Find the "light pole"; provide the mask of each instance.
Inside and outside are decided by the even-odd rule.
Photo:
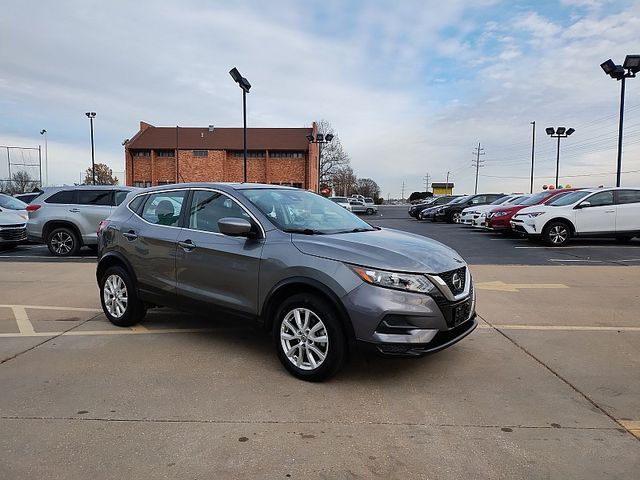
[[[626,78],[634,78],[640,69],[640,55],[627,55],[622,66],[616,64],[610,59],[600,65],[603,71],[612,78],[621,81],[621,97],[620,102],[619,125],[617,160],[616,187],[620,187],[621,183],[622,142],[623,132],[624,101],[625,95],[625,82]]]
[[[530,187],[530,191],[531,195],[533,193],[534,177],[534,170],[535,148],[535,134],[536,122],[534,121],[529,123],[533,126],[532,135],[532,143],[531,164],[531,172]]]
[[[316,133],[315,138],[312,132],[306,136],[310,144],[318,144],[318,173],[317,190],[320,194],[320,173],[321,165],[322,145],[331,142],[335,136],[329,132],[328,134]]]
[[[48,149],[47,134],[47,130],[43,128],[40,132],[41,135],[44,135],[45,147],[45,171],[46,183],[48,186]],[[41,188],[42,186],[42,178],[41,180]]]
[[[557,151],[556,172],[555,183],[554,187],[557,188],[559,181],[559,170],[560,148],[560,138],[566,138],[576,131],[572,128],[560,127],[555,128],[553,127],[546,128],[546,132],[550,137],[558,139],[557,144]]]
[[[243,135],[244,157],[244,182],[247,182],[247,131],[246,108],[246,95],[250,91],[251,85],[247,79],[241,75],[239,71],[234,66],[229,72],[234,81],[239,85],[243,92]]]
[[[95,158],[94,141],[94,137],[93,120],[96,116],[96,112],[86,112],[85,115],[89,118],[90,122],[91,136],[91,143],[92,165],[92,182],[94,186],[96,184],[95,167]]]

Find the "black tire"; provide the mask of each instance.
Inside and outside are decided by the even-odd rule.
[[[81,245],[78,236],[71,228],[65,227],[60,227],[52,230],[47,237],[46,243],[51,254],[58,257],[67,257],[75,255],[78,251]]]
[[[564,246],[569,242],[571,235],[571,229],[567,223],[560,221],[551,221],[544,226],[542,233],[542,239],[546,245],[556,247]]]
[[[366,213],[368,215],[373,215],[374,213],[373,209],[371,208],[367,208]]]
[[[447,223],[451,223],[449,224],[455,223],[459,223],[460,215],[461,217],[461,212],[460,212],[455,211],[448,214],[446,219]],[[456,222],[456,219],[458,219],[458,222]]]
[[[146,305],[138,298],[136,289],[131,276],[125,269],[119,266],[113,266],[106,269],[99,281],[100,293],[100,298],[103,311],[108,320],[114,325],[122,327],[128,327],[137,324],[143,319],[146,314]],[[127,298],[126,305],[122,314],[118,316],[111,313],[110,308],[113,310],[113,306],[109,307],[107,306],[105,297],[109,297],[108,289],[105,293],[105,287],[107,280],[114,277],[120,278],[125,285]]]
[[[343,367],[347,357],[347,347],[345,335],[337,313],[331,305],[318,295],[300,293],[285,299],[276,311],[273,323],[273,335],[278,357],[284,367],[294,376],[303,380],[316,382],[324,380],[335,374]],[[324,332],[327,342],[326,347],[321,347],[320,341],[317,345],[313,340],[308,328],[304,334],[303,340],[296,336],[288,339],[280,336],[282,335],[293,336],[286,332],[292,331],[285,326],[283,326],[286,318],[291,316],[296,309],[305,309],[313,313],[323,326],[317,332]],[[294,364],[294,358],[290,359],[285,351],[287,341],[294,348],[305,341],[310,342],[314,347],[318,345],[320,350],[326,348],[324,360],[315,368],[311,365],[311,358],[318,357],[313,352],[298,350],[297,358],[301,358],[302,368]],[[308,325],[313,325],[315,318],[310,318]],[[309,365],[305,366],[305,357]],[[291,355],[295,357],[295,351]],[[299,326],[294,324],[295,329]]]

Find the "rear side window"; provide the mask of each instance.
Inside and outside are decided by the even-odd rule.
[[[186,191],[181,191],[161,192],[148,195],[148,199],[142,210],[141,217],[148,222],[154,224],[168,226],[177,226],[183,203],[186,195]]]
[[[143,204],[147,197],[146,195],[141,195],[137,197],[129,204],[129,208],[134,212],[138,214],[142,213],[141,212],[141,208]]]
[[[110,206],[112,203],[112,190],[79,190],[77,193],[78,198],[77,203],[81,205],[95,205]]]
[[[640,203],[640,190],[619,190],[617,193],[617,204],[621,204]]]
[[[114,202],[115,206],[118,206],[125,200],[126,196],[131,192],[127,191],[117,191],[115,192],[114,193]]]
[[[70,190],[68,191],[61,191],[54,194],[52,196],[45,200],[45,203],[56,204],[75,204],[75,191]]]

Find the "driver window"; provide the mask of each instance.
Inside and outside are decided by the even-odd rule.
[[[189,213],[189,228],[192,229],[215,233],[219,233],[218,222],[221,218],[242,218],[250,221],[249,215],[232,199],[220,193],[209,191],[197,190],[193,192],[193,196]]]
[[[602,206],[613,205],[613,191],[608,191],[604,192],[600,192],[593,195],[584,201],[590,202],[590,207]]]

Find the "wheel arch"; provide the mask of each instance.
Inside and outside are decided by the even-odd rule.
[[[79,229],[73,222],[66,220],[50,220],[44,224],[42,231],[42,238],[44,241],[46,243],[51,232],[57,228],[69,228],[76,234],[79,244],[83,246],[83,241],[81,233]]]
[[[318,281],[307,277],[293,277],[281,281],[274,286],[267,295],[261,309],[260,316],[264,325],[265,331],[270,331],[273,325],[273,317],[278,306],[284,299],[295,294],[304,293],[312,293],[318,295],[329,302],[339,315],[339,319],[347,339],[351,342],[355,341],[355,332],[353,328],[349,314],[340,299],[330,288]]]
[[[540,232],[544,232],[547,227],[553,222],[560,222],[565,224],[569,227],[570,233],[571,236],[575,236],[576,232],[575,226],[572,221],[566,218],[562,217],[556,217],[551,219],[546,222]]]
[[[107,269],[113,266],[120,266],[126,270],[131,276],[133,281],[137,284],[137,278],[134,269],[126,258],[122,255],[116,252],[109,252],[101,257],[96,268],[96,281],[99,283],[102,276]]]

